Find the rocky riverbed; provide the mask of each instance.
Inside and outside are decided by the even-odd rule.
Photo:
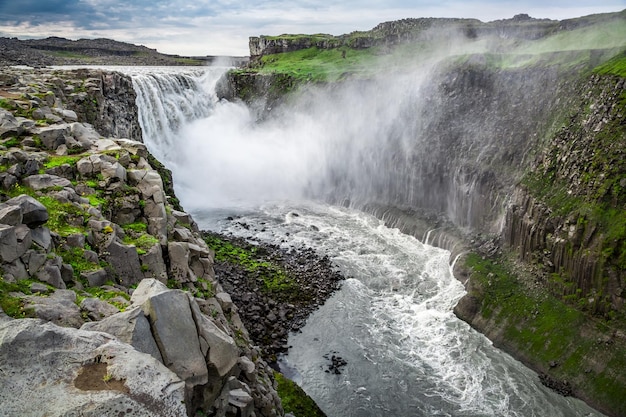
[[[303,327],[309,314],[325,302],[328,297],[339,288],[344,277],[337,271],[328,257],[317,255],[311,248],[296,248],[286,249],[275,245],[258,242],[251,242],[241,238],[204,232],[207,242],[217,253],[214,265],[216,278],[227,292],[231,295],[233,303],[238,307],[241,318],[250,335],[252,341],[261,347],[265,357],[270,363],[274,362],[279,354],[288,351],[287,337],[290,331],[297,331]],[[229,257],[227,253],[220,256],[221,252],[235,250],[249,254],[259,267],[252,267],[239,258]],[[267,281],[277,275],[284,275],[285,282],[274,287],[268,286]]]

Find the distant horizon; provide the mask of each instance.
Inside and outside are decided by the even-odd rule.
[[[540,0],[510,1],[482,0],[433,2],[429,0],[395,0],[383,2],[379,0],[354,1],[310,0],[301,5],[283,0],[230,2],[155,0],[140,0],[130,3],[119,0],[22,0],[15,2],[0,0],[0,37],[17,38],[21,40],[57,37],[71,40],[104,38],[146,47],[165,54],[196,57],[217,56],[245,57],[249,55],[248,40],[249,36],[292,34],[309,34],[322,33],[337,36],[355,31],[368,31],[383,22],[414,18],[448,18],[475,19],[485,23],[512,18],[521,13],[536,19],[565,20],[596,14],[618,13],[626,9],[625,0],[579,0],[575,6],[568,0]]]

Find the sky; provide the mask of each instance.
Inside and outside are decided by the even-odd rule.
[[[277,35],[285,33],[323,33],[338,35],[358,30],[368,30],[382,22],[406,18],[441,17],[475,18],[485,22],[512,17],[517,14],[526,13],[535,18],[565,19],[626,9],[626,0],[368,0],[253,0],[0,0],[0,36],[24,39],[57,36],[71,39],[88,38],[108,38],[154,48],[160,52],[188,56],[222,55],[245,56],[249,55],[248,36]]]

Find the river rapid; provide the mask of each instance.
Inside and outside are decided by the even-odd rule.
[[[290,352],[281,360],[282,370],[302,387],[330,417],[407,416],[601,416],[581,401],[562,397],[540,384],[538,375],[493,346],[489,340],[455,317],[452,310],[464,293],[463,285],[452,276],[450,252],[429,245],[384,225],[381,221],[361,211],[305,198],[302,185],[311,182],[306,176],[308,166],[331,148],[294,142],[294,138],[309,140],[324,129],[315,126],[321,122],[294,115],[299,124],[258,124],[244,105],[216,100],[214,86],[224,69],[187,70],[175,69],[125,69],[133,75],[144,139],[149,149],[173,172],[177,195],[202,228],[291,247],[305,245],[330,258],[347,278],[341,288],[321,308],[311,315],[302,331],[289,337]],[[346,360],[339,373],[328,372],[333,354]]]

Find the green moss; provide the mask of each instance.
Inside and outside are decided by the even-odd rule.
[[[44,163],[44,168],[47,169],[54,168],[62,165],[67,164],[71,166],[76,166],[77,161],[83,158],[81,156],[71,155],[65,156],[51,155],[47,158],[49,159]]]
[[[215,235],[208,235],[204,237],[208,246],[215,251],[215,260],[219,262],[227,262],[238,265],[242,267],[249,272],[253,273],[261,279],[263,284],[261,289],[265,292],[288,297],[296,292],[298,287],[294,279],[291,278],[282,267],[269,261],[263,259],[263,256],[258,247],[251,245],[247,247],[241,247],[237,246],[232,243],[222,239]]]
[[[274,377],[277,383],[277,391],[282,403],[285,413],[292,413],[297,416],[316,417],[323,417],[327,416],[323,412],[317,405],[296,383],[285,377],[280,373],[274,371]]]
[[[137,222],[135,223],[127,224],[122,226],[123,230],[127,232],[142,233],[146,233],[147,231],[147,224],[146,224],[142,222]]]
[[[534,291],[523,284],[515,272],[516,268],[505,259],[486,259],[471,252],[466,258],[465,265],[471,272],[471,295],[479,300],[479,316],[488,319],[504,332],[500,342],[520,356],[557,379],[570,381],[577,392],[583,392],[598,404],[604,404],[622,415],[626,410],[626,406],[623,402],[623,393],[626,389],[626,349],[617,348],[610,343],[598,342],[603,336],[626,328],[626,323],[622,320],[601,321],[544,292]],[[554,368],[547,368],[551,361],[559,364]]]
[[[15,137],[10,137],[1,144],[8,148],[14,147],[18,147],[21,146],[21,138]]]
[[[130,296],[126,293],[122,291],[118,290],[114,290],[104,289],[100,287],[92,287],[85,289],[85,292],[93,297],[98,298],[109,303],[117,308],[121,311],[124,311],[127,306],[125,303],[117,301],[110,301],[114,298],[120,297],[128,301],[130,300]]]
[[[594,72],[605,75],[607,74],[614,75],[622,77],[626,77],[626,50],[624,52],[605,63],[595,68]]]
[[[155,245],[159,243],[159,240],[155,237],[147,233],[147,226],[145,223],[137,222],[138,223],[127,224],[122,226],[123,230],[127,233],[123,240],[125,244],[134,245],[137,249],[139,255],[145,254],[149,250]]]
[[[46,196],[35,197],[48,209],[49,217],[47,224],[51,231],[58,233],[62,237],[73,234],[85,232],[84,223],[85,219],[89,217],[83,208],[78,207],[72,203],[62,203],[52,197]]]
[[[73,248],[57,250],[57,254],[62,257],[64,263],[68,264],[72,266],[74,275],[77,280],[79,279],[82,272],[87,272],[97,270],[101,267],[98,263],[94,263],[87,260],[84,255],[85,250],[82,248],[75,247]]]
[[[13,296],[9,293],[22,293],[26,295],[31,295],[30,285],[34,282],[40,282],[35,280],[21,280],[14,283],[5,282],[4,277],[0,276],[0,306],[5,313],[12,318],[19,318],[32,317],[32,312],[24,308],[23,300],[19,297]],[[46,284],[49,288],[49,292],[53,288]]]

